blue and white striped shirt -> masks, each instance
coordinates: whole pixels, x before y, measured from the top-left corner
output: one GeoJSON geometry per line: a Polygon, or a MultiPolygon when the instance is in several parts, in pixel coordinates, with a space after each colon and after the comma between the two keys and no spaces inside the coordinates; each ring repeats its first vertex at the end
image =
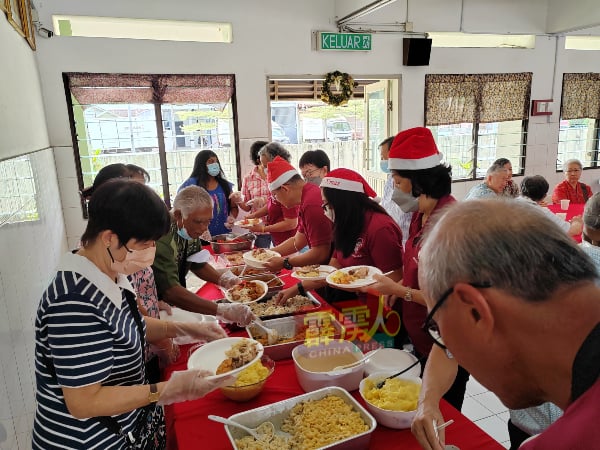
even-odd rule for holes
{"type": "MultiPolygon", "coordinates": [[[[77,419],[69,413],[63,396],[62,387],[77,388],[99,383],[103,385],[134,385],[144,383],[143,354],[139,332],[125,297],[134,291],[125,276],[120,275],[116,283],[103,273],[87,258],[69,253],[62,258],[57,274],[43,295],[38,310],[35,324],[36,332],[35,360],[36,372],[36,395],[37,405],[33,433],[32,449],[126,449],[125,439],[108,430],[97,418],[77,419]]],[[[114,417],[126,432],[133,430],[139,411],[135,410],[114,417]]]]}

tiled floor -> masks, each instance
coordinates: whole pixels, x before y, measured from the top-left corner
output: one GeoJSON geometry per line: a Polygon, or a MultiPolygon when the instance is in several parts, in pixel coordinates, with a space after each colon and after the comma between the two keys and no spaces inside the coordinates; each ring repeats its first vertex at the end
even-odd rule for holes
{"type": "Polygon", "coordinates": [[[493,393],[488,391],[485,387],[481,386],[472,376],[467,384],[467,390],[462,409],[462,413],[477,424],[478,426],[508,449],[510,445],[509,437],[507,427],[507,422],[509,417],[508,410],[493,393]]]}

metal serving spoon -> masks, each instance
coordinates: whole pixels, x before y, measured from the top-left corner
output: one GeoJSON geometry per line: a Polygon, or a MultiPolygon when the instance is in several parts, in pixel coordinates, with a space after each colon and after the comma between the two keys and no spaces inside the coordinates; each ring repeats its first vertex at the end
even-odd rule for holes
{"type": "Polygon", "coordinates": [[[384,385],[387,380],[390,379],[394,378],[408,371],[414,367],[422,362],[426,358],[420,358],[420,359],[401,371],[392,375],[377,383],[376,387],[377,389],[381,389],[384,385]]]}

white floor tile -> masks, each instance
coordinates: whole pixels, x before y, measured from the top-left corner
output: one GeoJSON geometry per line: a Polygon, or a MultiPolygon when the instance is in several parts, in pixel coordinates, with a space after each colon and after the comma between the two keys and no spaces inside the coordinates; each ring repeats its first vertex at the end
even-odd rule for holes
{"type": "Polygon", "coordinates": [[[508,409],[498,398],[496,395],[489,391],[472,397],[475,400],[480,403],[495,414],[498,414],[507,411],[508,409]]]}
{"type": "Polygon", "coordinates": [[[476,380],[471,376],[468,381],[467,383],[466,390],[467,395],[471,396],[480,394],[488,391],[488,389],[483,386],[476,380]]]}
{"type": "Polygon", "coordinates": [[[482,429],[497,441],[501,443],[509,439],[507,424],[502,420],[495,416],[483,418],[474,423],[482,429]]]}
{"type": "Polygon", "coordinates": [[[474,401],[474,397],[469,398],[465,398],[461,411],[463,415],[464,415],[472,421],[474,421],[488,417],[493,416],[494,413],[475,400],[474,401]]]}

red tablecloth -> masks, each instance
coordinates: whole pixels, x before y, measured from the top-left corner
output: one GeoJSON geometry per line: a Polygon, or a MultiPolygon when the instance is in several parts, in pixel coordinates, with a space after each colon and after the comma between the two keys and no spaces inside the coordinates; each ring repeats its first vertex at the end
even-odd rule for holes
{"type": "MultiPolygon", "coordinates": [[[[202,447],[213,450],[232,449],[231,444],[226,434],[224,426],[208,420],[207,415],[212,414],[228,417],[234,414],[305,393],[297,382],[293,360],[276,361],[275,372],[267,381],[262,393],[254,399],[244,403],[236,403],[226,398],[218,390],[199,400],[176,404],[167,409],[168,433],[176,435],[176,445],[179,450],[194,450],[202,447]]],[[[461,450],[478,449],[502,449],[503,447],[472,422],[444,401],[442,401],[441,408],[445,420],[454,419],[454,423],[446,429],[446,443],[458,446],[461,450]]],[[[396,448],[406,450],[421,448],[409,430],[395,430],[378,425],[372,434],[370,449],[396,448]]],[[[168,369],[172,370],[185,369],[185,363],[181,361],[168,369]]],[[[364,405],[357,390],[351,394],[364,405]]]]}
{"type": "MultiPolygon", "coordinates": [[[[292,359],[277,361],[275,370],[259,396],[245,403],[236,403],[226,398],[217,390],[198,400],[176,404],[165,408],[169,443],[168,450],[194,450],[200,448],[215,450],[232,448],[223,426],[207,419],[207,414],[214,414],[226,417],[244,411],[299,395],[304,393],[297,380],[292,359]]],[[[441,409],[445,419],[454,419],[455,423],[446,429],[447,443],[457,445],[461,450],[476,449],[502,449],[503,447],[468,419],[442,400],[441,409]]],[[[409,430],[394,430],[378,425],[372,435],[370,449],[397,448],[407,450],[420,448],[409,430]]],[[[187,359],[190,346],[183,346],[179,360],[166,369],[164,376],[166,380],[173,371],[186,369],[187,359]]],[[[224,297],[219,288],[209,283],[198,291],[198,295],[208,299],[216,299],[224,297]]],[[[287,288],[298,281],[287,275],[287,271],[282,271],[282,278],[287,288]]],[[[322,302],[322,309],[336,310],[319,297],[322,302]]],[[[352,395],[364,404],[359,394],[356,390],[352,395]]],[[[246,335],[245,331],[237,330],[232,335],[246,335]]],[[[353,302],[343,304],[352,306],[353,302]]],[[[372,303],[366,300],[365,304],[372,303]]]]}
{"type": "MultiPolygon", "coordinates": [[[[567,211],[562,210],[560,204],[552,204],[548,205],[548,209],[555,214],[560,213],[566,213],[566,219],[567,221],[571,220],[574,216],[579,216],[583,215],[584,204],[578,204],[570,203],[569,207],[567,211]]],[[[582,240],[581,234],[572,237],[578,242],[581,242],[582,240]]]]}

